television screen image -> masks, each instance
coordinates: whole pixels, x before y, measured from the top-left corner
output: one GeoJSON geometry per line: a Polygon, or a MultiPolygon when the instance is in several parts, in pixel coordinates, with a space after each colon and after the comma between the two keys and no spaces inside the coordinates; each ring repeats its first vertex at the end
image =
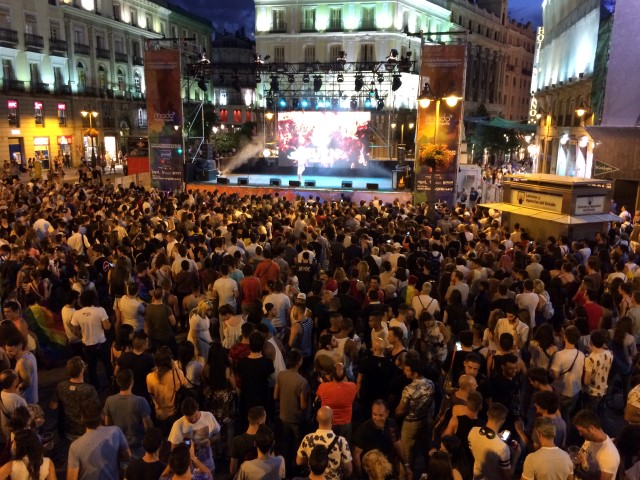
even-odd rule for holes
{"type": "Polygon", "coordinates": [[[278,113],[278,133],[279,165],[284,166],[296,166],[300,169],[305,167],[350,168],[365,167],[369,161],[369,124],[371,116],[369,112],[307,112],[295,111],[278,113]]]}

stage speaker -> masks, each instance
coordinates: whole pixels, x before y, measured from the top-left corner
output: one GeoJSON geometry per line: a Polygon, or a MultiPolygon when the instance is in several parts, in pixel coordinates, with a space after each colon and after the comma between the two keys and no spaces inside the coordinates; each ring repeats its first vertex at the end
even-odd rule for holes
{"type": "Polygon", "coordinates": [[[351,181],[342,181],[342,188],[352,188],[353,186],[353,182],[351,181]]]}
{"type": "Polygon", "coordinates": [[[314,180],[307,180],[309,181],[305,181],[304,184],[305,187],[315,187],[316,185],[316,181],[314,180]]]}
{"type": "Polygon", "coordinates": [[[270,181],[269,185],[272,186],[280,186],[281,184],[281,180],[278,178],[271,178],[270,181]]]}
{"type": "Polygon", "coordinates": [[[369,190],[376,190],[379,188],[379,184],[375,183],[367,183],[366,185],[366,189],[369,190]]]}
{"type": "Polygon", "coordinates": [[[289,186],[292,187],[299,187],[301,186],[301,182],[297,180],[290,180],[289,182],[289,186]]]}
{"type": "Polygon", "coordinates": [[[197,180],[202,181],[211,181],[216,179],[216,171],[214,170],[197,170],[196,176],[197,180]]]}
{"type": "Polygon", "coordinates": [[[217,184],[224,185],[228,185],[229,183],[229,179],[225,177],[217,177],[217,184]]]}
{"type": "Polygon", "coordinates": [[[238,177],[237,182],[238,185],[248,185],[248,177],[238,177]]]}

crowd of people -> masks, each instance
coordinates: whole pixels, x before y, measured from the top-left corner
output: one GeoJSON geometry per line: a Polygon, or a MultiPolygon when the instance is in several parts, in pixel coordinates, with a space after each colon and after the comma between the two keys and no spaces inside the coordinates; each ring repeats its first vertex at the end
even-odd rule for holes
{"type": "Polygon", "coordinates": [[[447,479],[640,479],[640,390],[635,377],[640,324],[640,271],[630,241],[631,218],[590,239],[535,238],[519,225],[503,225],[499,212],[470,207],[437,211],[426,204],[372,201],[322,202],[319,197],[259,196],[196,191],[160,192],[137,187],[16,181],[0,186],[0,293],[3,319],[0,323],[0,436],[5,447],[0,454],[0,479],[53,479],[64,470],[69,480],[229,478],[248,480],[292,478],[447,479]],[[39,387],[39,372],[66,366],[66,376],[45,399],[39,387]],[[605,432],[603,418],[624,410],[625,428],[605,432]]]}

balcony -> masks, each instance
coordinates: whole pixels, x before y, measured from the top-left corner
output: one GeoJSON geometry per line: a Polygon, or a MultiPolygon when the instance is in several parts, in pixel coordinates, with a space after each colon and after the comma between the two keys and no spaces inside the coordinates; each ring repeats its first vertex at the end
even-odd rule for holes
{"type": "Polygon", "coordinates": [[[284,22],[278,22],[273,24],[271,31],[273,33],[286,33],[287,31],[287,24],[284,22]]]}
{"type": "Polygon", "coordinates": [[[8,92],[25,92],[25,82],[20,80],[12,79],[3,79],[2,85],[3,91],[8,92]]]}
{"type": "Polygon", "coordinates": [[[96,56],[97,58],[108,59],[106,60],[110,59],[110,51],[106,49],[97,47],[96,50],[96,56]]]}
{"type": "Polygon", "coordinates": [[[61,84],[55,84],[54,87],[54,93],[60,95],[70,95],[71,93],[71,89],[69,85],[61,84]]]}
{"type": "Polygon", "coordinates": [[[59,53],[67,53],[67,42],[63,40],[51,38],[49,40],[50,49],[50,53],[56,52],[59,53]]]}
{"type": "Polygon", "coordinates": [[[93,87],[79,86],[78,89],[78,94],[81,95],[90,97],[94,97],[98,96],[97,93],[97,89],[93,87]]]}
{"type": "Polygon", "coordinates": [[[326,31],[329,32],[339,32],[343,31],[344,27],[343,28],[342,22],[330,22],[328,27],[326,31]]]}
{"type": "Polygon", "coordinates": [[[0,45],[9,46],[16,46],[19,42],[18,35],[18,31],[8,29],[0,28],[0,45]]]}
{"type": "Polygon", "coordinates": [[[134,55],[132,61],[133,65],[143,66],[144,64],[144,58],[138,55],[134,55]]]}
{"type": "Polygon", "coordinates": [[[25,45],[27,49],[31,49],[40,50],[44,49],[44,40],[43,36],[25,33],[24,37],[25,39],[25,45]]]}
{"type": "Polygon", "coordinates": [[[74,50],[77,55],[89,55],[90,53],[90,49],[89,45],[87,45],[79,43],[74,43],[74,50]]]}
{"type": "Polygon", "coordinates": [[[135,100],[145,100],[145,97],[143,93],[138,91],[134,91],[133,93],[132,91],[132,98],[135,100]]]}
{"type": "Polygon", "coordinates": [[[122,52],[115,52],[115,61],[118,62],[124,63],[128,63],[128,56],[126,53],[122,52]]]}
{"type": "Polygon", "coordinates": [[[314,22],[301,22],[300,27],[300,32],[316,32],[317,30],[314,22]]]}
{"type": "Polygon", "coordinates": [[[32,82],[30,86],[30,89],[31,93],[46,93],[46,94],[50,93],[50,85],[46,83],[40,82],[32,82]]]}
{"type": "Polygon", "coordinates": [[[375,21],[362,21],[358,29],[360,31],[374,31],[376,30],[376,26],[375,21]]]}

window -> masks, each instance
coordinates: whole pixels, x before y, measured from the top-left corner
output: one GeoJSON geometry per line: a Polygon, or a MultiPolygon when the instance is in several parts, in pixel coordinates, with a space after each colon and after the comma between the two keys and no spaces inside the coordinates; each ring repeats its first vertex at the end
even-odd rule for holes
{"type": "Polygon", "coordinates": [[[99,90],[102,92],[106,90],[107,84],[106,80],[107,78],[107,73],[105,69],[101,64],[98,69],[98,82],[99,90]]]}
{"type": "Polygon", "coordinates": [[[284,10],[280,10],[274,9],[272,12],[272,29],[275,31],[286,31],[286,24],[284,20],[284,10]]]}
{"type": "Polygon", "coordinates": [[[37,33],[37,20],[36,16],[32,14],[26,13],[25,16],[25,33],[29,35],[36,35],[37,33]]]}
{"type": "Polygon", "coordinates": [[[132,53],[134,57],[140,57],[140,43],[137,41],[133,41],[131,45],[132,45],[132,53]]]}
{"type": "Polygon", "coordinates": [[[141,92],[141,77],[139,73],[140,72],[135,72],[134,75],[134,87],[136,92],[141,92]]]}
{"type": "Polygon", "coordinates": [[[130,20],[132,25],[134,26],[138,26],[138,13],[137,9],[133,8],[130,8],[130,20]]]}
{"type": "Polygon", "coordinates": [[[74,36],[74,42],[77,44],[81,44],[81,45],[85,44],[84,28],[82,27],[74,27],[74,32],[73,30],[74,36]]]}
{"type": "Polygon", "coordinates": [[[125,50],[124,45],[124,41],[122,37],[115,37],[114,40],[114,48],[116,53],[126,53],[125,50]]]}
{"type": "Polygon", "coordinates": [[[363,7],[362,12],[361,29],[375,29],[375,7],[363,7]]]}
{"type": "Polygon", "coordinates": [[[10,29],[11,27],[11,13],[9,7],[3,5],[1,6],[0,7],[0,28],[10,29]]]}
{"type": "Polygon", "coordinates": [[[125,75],[122,69],[119,68],[117,72],[118,91],[119,90],[123,92],[124,92],[126,88],[126,80],[125,75]]]}
{"type": "Polygon", "coordinates": [[[375,61],[374,52],[374,45],[372,44],[361,44],[360,49],[360,61],[363,62],[373,62],[375,61]]]}
{"type": "Polygon", "coordinates": [[[304,62],[307,63],[314,63],[316,60],[316,54],[315,45],[306,45],[304,48],[304,62]]]}
{"type": "Polygon", "coordinates": [[[54,79],[54,86],[56,90],[60,88],[60,87],[64,85],[64,79],[63,72],[61,67],[53,67],[54,79]]]}
{"type": "Polygon", "coordinates": [[[329,30],[342,30],[342,8],[331,8],[330,11],[329,30]]]}
{"type": "Polygon", "coordinates": [[[96,48],[102,50],[106,49],[105,48],[105,40],[103,34],[99,33],[97,34],[96,35],[96,48]]]}
{"type": "Polygon", "coordinates": [[[14,72],[12,60],[8,59],[3,59],[2,62],[3,78],[7,80],[12,80],[16,77],[14,77],[14,72]]]}
{"type": "Polygon", "coordinates": [[[329,46],[329,57],[328,61],[333,62],[340,56],[340,52],[344,49],[343,48],[342,44],[334,44],[329,46]]]}
{"type": "Polygon", "coordinates": [[[50,38],[56,40],[60,39],[61,37],[61,27],[60,22],[52,20],[50,23],[50,38]]]}
{"type": "Polygon", "coordinates": [[[43,106],[42,102],[38,101],[34,101],[34,110],[35,124],[38,125],[44,125],[43,106]]]}
{"type": "Polygon", "coordinates": [[[59,103],[57,109],[59,126],[66,126],[67,122],[66,111],[66,104],[62,103],[59,103]]]}
{"type": "Polygon", "coordinates": [[[178,38],[178,28],[174,25],[171,26],[172,36],[174,38],[178,38]]]}
{"type": "Polygon", "coordinates": [[[146,128],[147,126],[147,113],[146,109],[142,108],[140,108],[137,113],[137,117],[138,125],[139,128],[146,128]]]}
{"type": "Polygon", "coordinates": [[[8,116],[8,121],[9,125],[18,127],[20,126],[20,122],[18,106],[18,102],[15,100],[7,100],[8,116]]]}
{"type": "Polygon", "coordinates": [[[120,21],[121,19],[121,5],[118,3],[113,3],[113,19],[117,21],[120,21]]]}
{"type": "Polygon", "coordinates": [[[86,87],[86,76],[85,67],[83,63],[78,61],[77,66],[77,80],[78,90],[83,92],[86,87]]]}
{"type": "Polygon", "coordinates": [[[31,63],[29,64],[30,74],[30,79],[32,92],[34,89],[34,87],[38,86],[41,82],[39,67],[37,63],[31,63]]]}
{"type": "MultiPolygon", "coordinates": [[[[227,97],[227,93],[225,90],[221,90],[220,95],[220,105],[227,105],[228,101],[227,97]]],[[[226,116],[223,120],[222,115],[224,111],[226,115],[227,114],[227,110],[222,110],[220,111],[221,115],[221,119],[222,123],[227,121],[227,117],[226,116]]]]}
{"type": "Polygon", "coordinates": [[[304,21],[301,30],[306,31],[315,31],[315,25],[316,9],[308,9],[304,11],[304,21]]]}
{"type": "Polygon", "coordinates": [[[146,26],[147,30],[152,31],[153,31],[153,20],[151,15],[147,15],[146,18],[146,26]]]}
{"type": "Polygon", "coordinates": [[[285,63],[285,47],[283,46],[275,46],[274,49],[274,53],[273,57],[274,59],[274,63],[285,63]]]}

